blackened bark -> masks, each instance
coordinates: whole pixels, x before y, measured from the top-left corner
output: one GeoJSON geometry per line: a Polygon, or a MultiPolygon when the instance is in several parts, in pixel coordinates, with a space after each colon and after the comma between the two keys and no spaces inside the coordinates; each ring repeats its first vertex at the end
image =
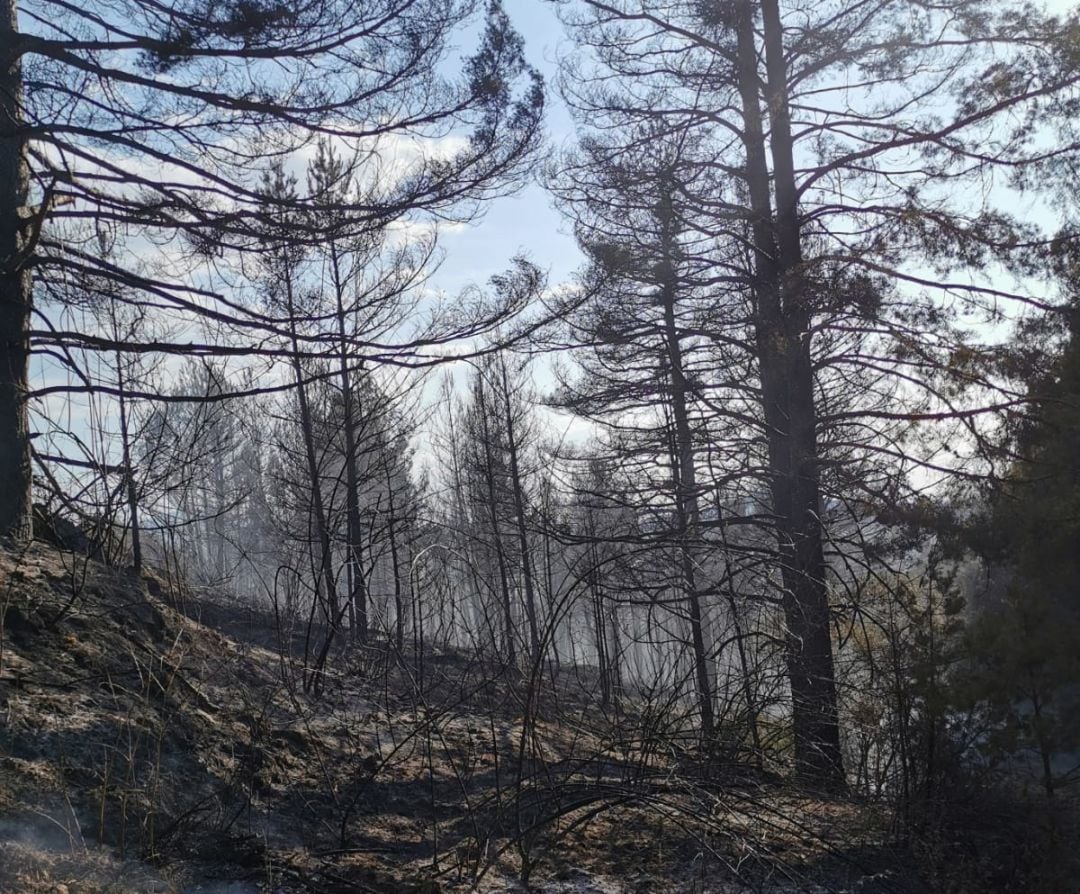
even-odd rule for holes
{"type": "Polygon", "coordinates": [[[509,583],[509,577],[502,539],[502,535],[498,509],[499,504],[495,479],[494,456],[492,448],[489,414],[485,393],[482,374],[478,374],[477,384],[478,410],[481,422],[481,437],[484,454],[484,475],[487,491],[491,532],[498,565],[503,616],[505,659],[512,668],[517,664],[515,633],[509,583]]]}
{"type": "Polygon", "coordinates": [[[681,570],[689,614],[695,672],[703,738],[709,743],[714,733],[713,696],[704,636],[702,607],[698,583],[696,551],[700,542],[700,514],[693,437],[687,406],[688,384],[683,367],[682,347],[676,314],[677,288],[675,277],[676,255],[674,211],[669,193],[671,185],[661,182],[665,194],[660,197],[657,214],[661,229],[660,298],[664,316],[663,327],[666,357],[669,368],[669,392],[675,435],[672,476],[676,500],[676,536],[679,542],[681,570]]]}
{"type": "Polygon", "coordinates": [[[592,600],[593,616],[601,699],[601,706],[605,708],[610,705],[612,694],[612,677],[609,659],[608,642],[603,604],[604,595],[599,573],[600,561],[597,550],[598,541],[595,522],[591,509],[586,509],[586,532],[588,540],[589,562],[587,577],[589,590],[592,600]]]}
{"type": "Polygon", "coordinates": [[[520,452],[514,418],[505,359],[500,358],[501,386],[505,418],[508,456],[519,546],[525,595],[525,607],[530,636],[531,657],[534,662],[539,660],[541,648],[537,618],[534,580],[525,514],[526,509],[520,463],[520,452]]]}
{"type": "Polygon", "coordinates": [[[9,537],[18,542],[30,541],[32,533],[30,440],[27,401],[29,350],[29,325],[32,303],[31,277],[25,263],[25,220],[29,181],[24,124],[21,56],[18,41],[16,0],[0,0],[0,537],[9,537]]]}
{"type": "Polygon", "coordinates": [[[118,404],[120,423],[123,471],[132,541],[132,563],[136,575],[142,575],[142,551],[137,489],[132,464],[128,411],[126,396],[126,382],[123,372],[123,359],[120,351],[115,351],[117,375],[118,404]]]}
{"type": "Polygon", "coordinates": [[[367,581],[364,570],[356,430],[355,426],[361,410],[354,391],[350,368],[344,297],[345,283],[342,279],[336,246],[331,245],[333,281],[337,305],[336,310],[340,343],[339,370],[342,392],[345,451],[344,459],[346,476],[346,518],[349,571],[349,607],[354,621],[353,636],[362,643],[366,642],[368,634],[368,612],[367,581]]]}
{"type": "Polygon", "coordinates": [[[397,511],[394,499],[394,484],[391,465],[391,460],[388,456],[384,463],[388,501],[388,535],[391,554],[395,608],[395,643],[398,654],[403,656],[404,638],[404,607],[400,568],[400,554],[397,537],[397,511]]]}
{"type": "MultiPolygon", "coordinates": [[[[322,495],[321,484],[315,445],[314,426],[301,359],[293,285],[290,276],[286,274],[284,282],[292,351],[291,362],[295,379],[302,435],[311,489],[312,511],[317,544],[320,552],[316,583],[315,603],[321,602],[327,624],[325,637],[316,656],[312,670],[305,678],[305,686],[318,694],[321,690],[325,664],[341,619],[332,564],[332,548],[322,495]],[[325,587],[325,597],[319,598],[323,587],[325,587]]],[[[309,622],[308,640],[305,644],[305,662],[307,661],[311,630],[309,622]]]]}
{"type": "Polygon", "coordinates": [[[807,781],[832,787],[843,785],[844,777],[840,747],[821,522],[821,503],[816,410],[814,401],[810,318],[801,250],[801,234],[794,169],[781,20],[776,0],[761,0],[767,79],[766,90],[776,210],[773,214],[759,93],[754,3],[746,2],[736,22],[739,89],[743,107],[747,183],[751,199],[755,263],[756,335],[769,456],[770,482],[782,575],[788,673],[792,692],[796,771],[807,781]]]}

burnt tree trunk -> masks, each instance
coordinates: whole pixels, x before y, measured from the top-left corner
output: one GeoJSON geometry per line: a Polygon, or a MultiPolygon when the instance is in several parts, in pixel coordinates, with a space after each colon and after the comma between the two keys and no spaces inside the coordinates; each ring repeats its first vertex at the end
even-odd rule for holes
{"type": "Polygon", "coordinates": [[[491,439],[490,423],[482,375],[477,380],[481,426],[480,434],[483,452],[483,474],[487,491],[487,498],[493,545],[496,555],[499,574],[501,603],[503,615],[505,660],[509,666],[515,667],[517,662],[515,634],[507,564],[502,538],[502,533],[498,509],[499,503],[495,479],[494,458],[491,439]]]}
{"type": "Polygon", "coordinates": [[[531,657],[534,662],[539,662],[541,647],[537,618],[534,577],[527,532],[525,499],[520,464],[520,450],[515,423],[507,373],[504,359],[500,357],[501,386],[505,420],[510,477],[525,594],[525,609],[529,628],[531,657]]]}
{"type": "Polygon", "coordinates": [[[677,296],[676,269],[677,246],[675,214],[670,195],[673,184],[661,180],[663,190],[657,210],[660,231],[662,255],[659,273],[659,296],[663,311],[663,331],[665,358],[669,374],[669,394],[674,432],[672,455],[672,483],[675,491],[676,527],[682,579],[690,622],[693,657],[703,738],[709,743],[712,739],[715,725],[712,688],[705,642],[703,614],[697,569],[697,551],[700,541],[700,514],[693,437],[687,404],[689,386],[684,372],[682,348],[676,311],[677,296]]]}
{"type": "Polygon", "coordinates": [[[811,316],[803,266],[797,186],[795,180],[782,27],[777,0],[761,0],[766,66],[766,105],[768,109],[773,178],[769,174],[759,92],[760,83],[754,1],[744,3],[737,18],[737,72],[743,111],[747,185],[751,199],[757,348],[769,458],[770,487],[777,531],[786,631],[786,658],[792,696],[796,771],[805,780],[829,786],[843,786],[843,779],[822,533],[817,423],[811,350],[811,316]]]}
{"type": "Polygon", "coordinates": [[[23,89],[16,0],[3,0],[0,9],[0,471],[0,536],[24,542],[32,538],[31,488],[32,478],[27,400],[29,351],[29,326],[32,304],[32,283],[25,256],[27,235],[25,221],[29,184],[23,103],[23,89]]]}
{"type": "Polygon", "coordinates": [[[391,556],[394,592],[395,612],[395,645],[399,655],[403,654],[404,638],[404,605],[400,569],[400,553],[397,536],[397,509],[394,498],[394,484],[389,456],[384,461],[388,501],[388,534],[391,556]]]}
{"type": "Polygon", "coordinates": [[[368,634],[368,595],[364,564],[360,505],[356,426],[356,421],[362,411],[354,391],[350,363],[344,297],[345,284],[341,275],[336,247],[331,246],[332,270],[337,305],[336,312],[340,342],[339,371],[342,393],[344,433],[344,459],[346,478],[346,518],[349,579],[349,608],[354,621],[353,636],[362,643],[366,642],[368,634]]]}
{"type": "MultiPolygon", "coordinates": [[[[290,358],[295,379],[301,432],[311,489],[312,513],[316,544],[319,550],[318,568],[315,572],[315,598],[312,611],[313,618],[317,604],[321,603],[327,625],[326,633],[311,669],[305,676],[305,688],[317,693],[321,691],[325,664],[341,619],[332,564],[332,548],[321,488],[321,479],[315,444],[314,423],[308,399],[307,386],[301,360],[295,301],[291,278],[287,275],[284,282],[292,353],[290,358]],[[319,597],[324,587],[326,596],[319,597]]],[[[310,643],[311,623],[305,646],[305,663],[307,662],[310,643]]]]}
{"type": "Polygon", "coordinates": [[[126,395],[127,382],[123,372],[123,360],[121,352],[117,350],[114,354],[116,363],[118,400],[122,455],[122,465],[132,541],[132,566],[137,576],[141,574],[143,565],[138,496],[132,461],[128,411],[126,395]]]}

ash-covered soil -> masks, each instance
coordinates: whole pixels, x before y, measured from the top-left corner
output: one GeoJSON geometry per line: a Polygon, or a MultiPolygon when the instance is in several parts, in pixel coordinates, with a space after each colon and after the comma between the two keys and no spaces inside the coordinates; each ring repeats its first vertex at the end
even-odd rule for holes
{"type": "Polygon", "coordinates": [[[598,706],[589,669],[565,666],[532,674],[512,671],[467,652],[410,644],[400,656],[381,640],[367,646],[340,642],[319,696],[303,691],[302,628],[281,632],[273,615],[172,586],[153,573],[143,578],[37,543],[22,552],[0,552],[0,892],[70,894],[109,892],[207,892],[212,894],[478,891],[659,892],[919,891],[872,808],[796,792],[774,777],[715,759],[704,762],[680,744],[680,720],[672,706],[628,699],[615,710],[598,706]]]}

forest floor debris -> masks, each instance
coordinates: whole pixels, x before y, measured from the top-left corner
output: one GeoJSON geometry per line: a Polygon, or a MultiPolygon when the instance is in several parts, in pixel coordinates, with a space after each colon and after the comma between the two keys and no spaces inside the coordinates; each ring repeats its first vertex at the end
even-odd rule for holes
{"type": "Polygon", "coordinates": [[[224,894],[396,891],[430,894],[437,891],[658,892],[918,891],[887,844],[884,820],[871,808],[840,800],[810,798],[769,779],[718,771],[703,775],[659,751],[620,741],[611,718],[592,709],[587,686],[566,670],[539,695],[506,673],[462,652],[430,649],[401,662],[384,645],[347,646],[318,699],[302,691],[294,657],[284,662],[272,647],[271,615],[229,610],[227,603],[183,600],[156,576],[138,580],[130,574],[37,543],[21,554],[0,552],[0,892],[67,894],[131,891],[224,894]]]}

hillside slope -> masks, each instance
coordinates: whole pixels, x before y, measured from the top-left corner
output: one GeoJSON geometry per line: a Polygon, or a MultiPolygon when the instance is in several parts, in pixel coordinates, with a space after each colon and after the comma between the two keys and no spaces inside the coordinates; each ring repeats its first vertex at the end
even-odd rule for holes
{"type": "Polygon", "coordinates": [[[339,655],[323,696],[309,699],[297,684],[297,664],[276,654],[272,616],[218,602],[186,599],[152,575],[142,578],[36,543],[23,553],[0,552],[0,891],[69,894],[114,891],[300,892],[518,890],[524,880],[545,891],[914,891],[884,848],[875,815],[844,802],[813,800],[751,776],[700,777],[678,757],[622,736],[617,718],[595,710],[587,674],[563,673],[558,686],[530,687],[514,675],[462,653],[432,651],[397,661],[378,644],[339,655]]]}

